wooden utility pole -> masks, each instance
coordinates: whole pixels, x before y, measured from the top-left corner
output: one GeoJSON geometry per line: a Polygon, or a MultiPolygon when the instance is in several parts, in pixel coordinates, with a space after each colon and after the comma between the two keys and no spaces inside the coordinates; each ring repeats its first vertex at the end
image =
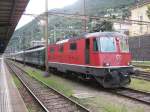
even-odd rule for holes
{"type": "Polygon", "coordinates": [[[87,30],[86,27],[87,27],[86,14],[86,0],[83,0],[83,13],[84,17],[83,20],[83,24],[84,32],[88,31],[87,30]]]}
{"type": "Polygon", "coordinates": [[[44,29],[45,43],[45,76],[49,76],[49,72],[48,74],[49,70],[48,63],[48,0],[45,0],[45,29],[44,27],[45,31],[44,29]]]}
{"type": "Polygon", "coordinates": [[[23,35],[25,35],[25,34],[24,30],[23,32],[22,37],[22,43],[21,41],[23,52],[23,66],[25,66],[25,43],[26,45],[25,40],[25,36],[24,37],[23,35]]]}

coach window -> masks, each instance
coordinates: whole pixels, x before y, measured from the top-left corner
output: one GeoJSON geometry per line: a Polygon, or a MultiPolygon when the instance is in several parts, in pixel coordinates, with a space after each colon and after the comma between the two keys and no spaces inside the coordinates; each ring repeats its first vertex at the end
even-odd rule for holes
{"type": "Polygon", "coordinates": [[[77,44],[75,43],[71,43],[70,46],[70,50],[76,50],[77,48],[77,44]]]}
{"type": "Polygon", "coordinates": [[[50,52],[53,53],[54,53],[54,48],[50,48],[50,52]]]}
{"type": "Polygon", "coordinates": [[[63,52],[64,49],[62,44],[59,48],[59,52],[63,52]]]}
{"type": "Polygon", "coordinates": [[[93,49],[94,51],[98,51],[98,46],[96,38],[94,38],[93,41],[93,49]]]}

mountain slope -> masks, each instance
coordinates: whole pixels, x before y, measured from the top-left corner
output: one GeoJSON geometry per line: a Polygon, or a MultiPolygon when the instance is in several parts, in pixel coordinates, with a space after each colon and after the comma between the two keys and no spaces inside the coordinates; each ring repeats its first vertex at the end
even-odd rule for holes
{"type": "MultiPolygon", "coordinates": [[[[23,47],[27,48],[30,47],[30,42],[33,40],[40,40],[43,36],[43,29],[38,23],[36,20],[33,20],[33,21],[24,26],[16,31],[15,32],[9,44],[10,46],[14,46],[17,50],[23,49],[23,47]],[[17,41],[20,40],[20,43],[17,41]]],[[[119,11],[125,13],[124,9],[128,9],[134,2],[135,4],[135,0],[85,0],[86,2],[86,14],[91,15],[98,15],[102,16],[106,14],[107,12],[108,14],[107,9],[115,9],[112,11],[118,13],[119,11]]],[[[58,37],[63,34],[67,35],[71,32],[70,29],[67,31],[69,26],[73,26],[74,29],[79,29],[77,30],[82,31],[81,29],[83,24],[82,23],[80,20],[72,19],[67,19],[62,17],[54,16],[50,15],[49,18],[49,35],[52,34],[54,35],[49,37],[58,37]],[[58,28],[58,32],[57,30],[58,28]]],[[[83,6],[83,0],[78,0],[75,4],[65,7],[61,9],[57,9],[54,11],[69,13],[75,13],[82,14],[83,6]]],[[[55,10],[50,10],[53,11],[55,10]]]]}
{"type": "MultiPolygon", "coordinates": [[[[132,5],[134,2],[135,4],[135,0],[85,0],[86,8],[87,15],[88,14],[92,14],[96,15],[95,14],[97,15],[97,13],[104,11],[109,8],[116,8],[120,9],[118,8],[123,8],[127,6],[128,7],[132,5]]],[[[62,10],[68,12],[72,12],[77,13],[81,12],[79,13],[83,12],[81,11],[83,8],[83,0],[78,0],[76,3],[70,6],[65,7],[62,9],[60,9],[60,11],[62,10]]]]}

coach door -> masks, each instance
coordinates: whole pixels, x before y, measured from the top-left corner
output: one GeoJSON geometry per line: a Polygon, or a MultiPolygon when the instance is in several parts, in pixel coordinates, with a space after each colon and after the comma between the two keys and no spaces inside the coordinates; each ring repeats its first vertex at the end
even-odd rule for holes
{"type": "Polygon", "coordinates": [[[90,39],[86,39],[85,42],[85,64],[90,64],[90,39]]]}

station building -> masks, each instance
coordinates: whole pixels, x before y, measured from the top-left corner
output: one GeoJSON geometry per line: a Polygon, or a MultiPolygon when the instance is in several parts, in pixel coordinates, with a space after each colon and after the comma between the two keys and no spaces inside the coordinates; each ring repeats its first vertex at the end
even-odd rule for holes
{"type": "Polygon", "coordinates": [[[150,18],[149,18],[147,13],[148,9],[149,7],[150,9],[150,0],[143,0],[143,1],[138,3],[131,8],[131,15],[130,19],[132,20],[143,21],[143,22],[137,24],[133,23],[131,23],[131,26],[129,30],[131,38],[132,37],[137,36],[150,34],[150,25],[149,21],[150,23],[150,18]]]}

